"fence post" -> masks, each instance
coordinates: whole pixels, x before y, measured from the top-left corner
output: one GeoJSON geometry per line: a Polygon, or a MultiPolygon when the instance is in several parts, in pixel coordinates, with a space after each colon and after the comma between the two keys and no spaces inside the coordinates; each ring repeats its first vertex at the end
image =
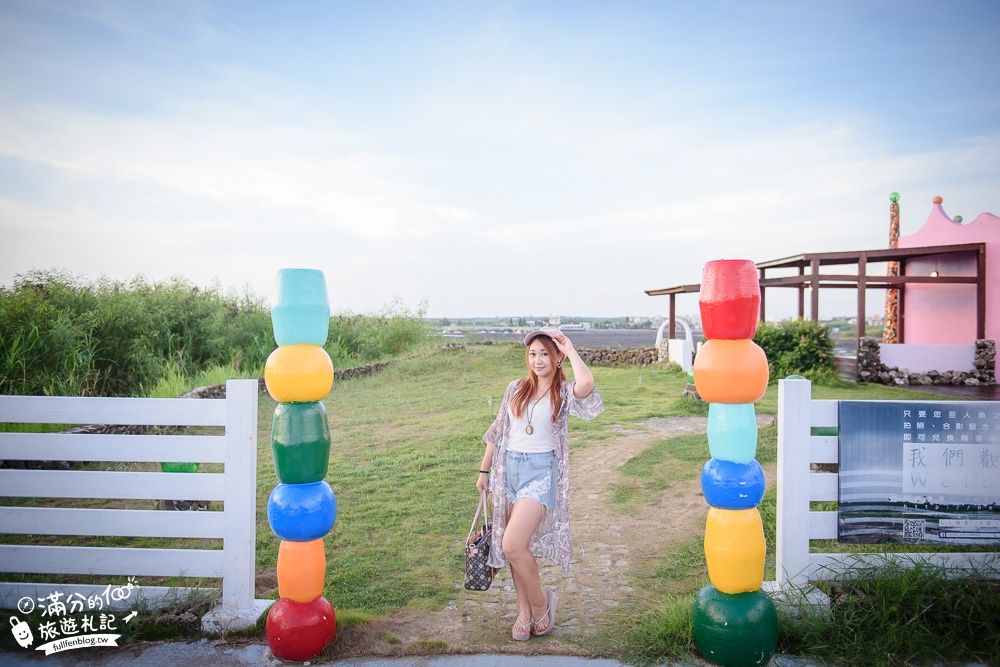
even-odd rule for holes
{"type": "Polygon", "coordinates": [[[273,600],[255,600],[256,479],[257,463],[257,421],[259,386],[258,379],[245,380],[231,380],[226,382],[226,427],[224,517],[224,551],[222,593],[222,603],[203,617],[202,627],[205,632],[218,633],[252,626],[273,600]]]}
{"type": "Polygon", "coordinates": [[[776,581],[779,589],[797,588],[803,589],[808,586],[809,547],[810,471],[811,401],[811,381],[800,378],[779,380],[778,411],[777,513],[776,532],[776,581]]]}

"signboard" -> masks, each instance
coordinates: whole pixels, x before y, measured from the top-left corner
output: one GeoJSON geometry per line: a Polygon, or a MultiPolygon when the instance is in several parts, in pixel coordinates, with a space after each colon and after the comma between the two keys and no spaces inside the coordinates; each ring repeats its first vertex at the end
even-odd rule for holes
{"type": "Polygon", "coordinates": [[[1000,402],[931,402],[843,401],[839,402],[839,480],[838,541],[848,543],[882,543],[988,545],[1000,544],[1000,402]]]}

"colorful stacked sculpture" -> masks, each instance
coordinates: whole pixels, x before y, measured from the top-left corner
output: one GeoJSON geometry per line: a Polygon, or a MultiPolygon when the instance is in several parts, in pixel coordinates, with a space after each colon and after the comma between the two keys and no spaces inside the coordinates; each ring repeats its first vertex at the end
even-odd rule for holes
{"type": "Polygon", "coordinates": [[[719,260],[705,264],[699,302],[706,342],[696,356],[692,373],[698,394],[710,404],[707,429],[711,458],[703,468],[701,482],[704,496],[710,507],[706,523],[704,544],[710,584],[700,591],[693,606],[692,621],[695,642],[703,656],[713,663],[727,667],[766,665],[776,649],[778,630],[777,613],[768,595],[761,591],[766,547],[761,517],[757,508],[766,487],[761,465],[755,460],[757,428],[753,403],[765,393],[769,375],[766,355],[752,340],[756,331],[760,301],[760,291],[756,267],[750,260],[719,260]]]}
{"type": "Polygon", "coordinates": [[[281,539],[277,562],[279,600],[269,609],[265,635],[273,655],[281,659],[303,661],[316,657],[334,637],[336,625],[334,609],[323,596],[326,568],[323,538],[334,526],[337,510],[335,495],[326,480],[331,440],[323,401],[333,386],[334,372],[331,359],[323,347],[327,339],[330,313],[323,272],[310,269],[283,269],[278,272],[271,316],[277,347],[266,361],[264,376],[268,392],[278,404],[273,415],[271,445],[278,484],[273,490],[267,504],[268,521],[274,533],[281,539]]]}

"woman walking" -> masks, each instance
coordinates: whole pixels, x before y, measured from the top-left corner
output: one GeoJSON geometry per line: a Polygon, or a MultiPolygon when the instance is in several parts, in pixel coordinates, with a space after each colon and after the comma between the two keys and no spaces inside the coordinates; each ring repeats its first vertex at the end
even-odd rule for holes
{"type": "Polygon", "coordinates": [[[603,412],[603,404],[590,371],[567,336],[555,329],[544,328],[530,333],[524,338],[528,376],[514,380],[508,385],[495,421],[483,437],[486,446],[476,485],[480,491],[490,489],[493,495],[493,534],[489,565],[500,569],[509,560],[519,607],[518,617],[512,628],[512,638],[521,641],[550,633],[554,629],[558,599],[553,591],[542,588],[536,558],[548,557],[568,571],[572,548],[569,522],[568,419],[570,414],[588,420],[603,412]],[[567,359],[573,371],[574,381],[567,381],[562,367],[567,359]]]}

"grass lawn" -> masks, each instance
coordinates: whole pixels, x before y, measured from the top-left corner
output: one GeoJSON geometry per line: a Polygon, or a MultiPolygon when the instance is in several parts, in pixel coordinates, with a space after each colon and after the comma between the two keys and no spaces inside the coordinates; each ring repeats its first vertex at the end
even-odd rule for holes
{"type": "MultiPolygon", "coordinates": [[[[327,481],[336,493],[338,513],[335,529],[326,537],[327,571],[325,595],[336,609],[341,628],[401,610],[439,610],[454,596],[454,581],[460,581],[463,559],[461,546],[475,502],[475,479],[484,444],[481,439],[495,415],[508,382],[524,373],[523,346],[506,343],[445,348],[427,347],[402,356],[376,375],[337,382],[325,401],[333,440],[327,481]]],[[[682,544],[633,575],[645,592],[638,622],[633,618],[623,644],[610,633],[589,649],[608,655],[623,655],[637,662],[655,661],[685,650],[685,621],[694,595],[706,579],[701,541],[682,544]]],[[[707,414],[707,406],[680,397],[687,376],[665,368],[595,367],[593,372],[605,403],[605,412],[593,422],[573,421],[573,448],[618,437],[621,428],[655,417],[707,414]]],[[[658,441],[620,468],[630,485],[609,511],[626,513],[656,498],[666,477],[696,478],[709,454],[704,434],[658,441]]],[[[267,499],[276,482],[270,449],[271,420],[276,403],[264,393],[259,406],[256,570],[263,573],[275,569],[279,542],[266,520],[267,499]]],[[[905,390],[876,386],[851,385],[840,388],[814,387],[814,397],[859,400],[945,400],[905,390]]],[[[776,429],[764,426],[759,434],[758,459],[763,465],[776,459],[776,429]]],[[[770,489],[761,508],[773,550],[774,492],[770,489]]],[[[755,408],[759,414],[776,412],[777,385],[773,384],[755,408]]],[[[768,564],[773,579],[773,554],[769,554],[768,564]]],[[[277,598],[276,588],[266,593],[277,598]]]]}

